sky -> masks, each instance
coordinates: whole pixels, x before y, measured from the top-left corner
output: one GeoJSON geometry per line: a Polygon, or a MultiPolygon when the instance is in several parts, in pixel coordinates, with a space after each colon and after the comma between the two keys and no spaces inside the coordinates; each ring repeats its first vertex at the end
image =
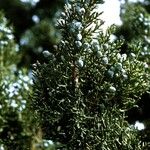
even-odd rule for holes
{"type": "MultiPolygon", "coordinates": [[[[104,12],[102,16],[102,18],[105,22],[104,28],[106,29],[107,27],[113,24],[120,25],[121,25],[122,22],[121,22],[119,14],[120,14],[120,4],[119,0],[104,0],[105,3],[102,5],[101,4],[99,8],[101,11],[105,11],[104,12]]],[[[139,1],[142,2],[145,0],[129,0],[129,2],[135,2],[139,1]]]]}
{"type": "Polygon", "coordinates": [[[111,25],[113,24],[120,25],[121,25],[121,21],[119,16],[120,12],[120,4],[119,0],[105,0],[105,3],[99,6],[98,10],[99,8],[99,10],[104,12],[101,17],[101,19],[105,21],[104,28],[106,28],[111,25]]]}

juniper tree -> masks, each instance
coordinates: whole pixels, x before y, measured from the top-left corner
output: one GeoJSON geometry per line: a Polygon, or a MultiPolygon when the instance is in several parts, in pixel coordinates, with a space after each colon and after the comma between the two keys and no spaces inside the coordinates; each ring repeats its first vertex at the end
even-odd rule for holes
{"type": "Polygon", "coordinates": [[[12,32],[12,28],[8,27],[8,22],[7,20],[1,12],[0,15],[0,149],[9,150],[9,149],[24,150],[29,148],[31,144],[31,138],[32,134],[30,128],[29,122],[30,118],[27,114],[26,109],[27,98],[27,94],[29,91],[29,86],[30,86],[29,82],[30,80],[27,75],[25,70],[17,70],[16,63],[20,60],[20,56],[18,54],[18,49],[19,51],[17,44],[15,44],[14,38],[12,32]]]}
{"type": "Polygon", "coordinates": [[[144,92],[148,90],[149,82],[149,74],[144,62],[139,60],[139,54],[141,50],[141,47],[136,45],[129,47],[137,52],[134,54],[121,54],[120,51],[123,41],[111,41],[110,36],[114,31],[114,26],[110,27],[104,34],[102,27],[104,22],[100,19],[101,15],[100,9],[97,11],[99,5],[103,3],[101,0],[69,0],[65,6],[65,8],[57,22],[56,25],[60,30],[62,35],[61,41],[58,45],[54,45],[54,51],[43,51],[43,55],[45,56],[45,63],[41,64],[39,62],[34,65],[34,75],[35,77],[32,103],[32,107],[34,111],[34,115],[38,118],[38,122],[42,129],[44,138],[61,143],[67,149],[108,149],[125,149],[143,149],[144,145],[139,139],[137,135],[137,131],[127,123],[125,113],[127,110],[134,106],[144,92]]]}

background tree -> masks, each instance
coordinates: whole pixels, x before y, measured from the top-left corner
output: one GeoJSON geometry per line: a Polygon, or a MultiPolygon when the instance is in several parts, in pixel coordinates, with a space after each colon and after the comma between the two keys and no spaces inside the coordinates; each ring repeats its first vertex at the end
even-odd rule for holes
{"type": "Polygon", "coordinates": [[[8,27],[8,23],[6,19],[3,15],[4,14],[0,13],[0,149],[4,149],[6,150],[13,149],[20,150],[20,149],[24,150],[29,148],[31,144],[30,142],[31,140],[32,134],[29,126],[29,116],[31,115],[26,116],[27,111],[26,113],[27,94],[29,91],[30,84],[30,80],[28,76],[27,75],[25,70],[17,70],[17,66],[16,65],[20,58],[20,55],[18,55],[18,45],[14,43],[14,38],[12,33],[12,29],[8,27]]]}
{"type": "Polygon", "coordinates": [[[48,49],[52,49],[52,45],[58,42],[60,38],[60,34],[55,30],[54,25],[54,21],[56,13],[59,9],[61,9],[64,4],[64,0],[55,0],[51,1],[47,0],[38,0],[40,1],[28,0],[24,1],[18,0],[0,0],[0,8],[5,14],[7,19],[9,20],[9,24],[11,24],[14,28],[14,34],[16,42],[20,45],[20,52],[22,56],[21,60],[17,63],[19,67],[23,66],[30,67],[32,63],[36,62],[36,60],[42,61],[43,59],[44,58],[40,55],[43,50],[48,49]]]}
{"type": "Polygon", "coordinates": [[[110,42],[110,36],[113,31],[113,26],[107,30],[106,34],[102,32],[102,27],[103,22],[100,18],[101,13],[96,11],[97,4],[101,4],[103,1],[87,0],[72,1],[74,0],[68,2],[65,8],[65,12],[61,12],[61,17],[58,21],[57,26],[61,31],[62,37],[60,44],[54,46],[55,50],[54,52],[46,50],[42,53],[45,57],[45,63],[37,63],[34,67],[35,70],[34,75],[35,76],[32,105],[42,129],[44,138],[52,140],[54,142],[59,142],[67,149],[144,149],[148,144],[140,142],[140,141],[137,135],[138,132],[127,123],[125,113],[128,110],[133,107],[140,98],[142,94],[148,90],[149,86],[149,73],[144,60],[140,60],[141,45],[133,44],[133,42],[127,50],[131,49],[133,51],[126,54],[120,54],[120,50],[123,44],[123,41],[118,41],[110,42]]]}
{"type": "MultiPolygon", "coordinates": [[[[125,40],[125,42],[122,47],[122,52],[129,53],[133,52],[130,46],[132,43],[137,45],[141,45],[142,49],[140,53],[139,54],[139,59],[144,61],[147,63],[146,65],[149,70],[150,62],[150,15],[150,2],[149,0],[145,0],[142,2],[136,2],[126,1],[122,1],[121,10],[121,19],[123,23],[118,29],[116,33],[117,36],[120,40],[120,38],[124,38],[125,40]]],[[[141,99],[138,103],[138,105],[139,107],[134,108],[129,111],[129,115],[128,120],[131,124],[137,120],[144,122],[148,120],[149,120],[150,116],[149,114],[150,102],[150,96],[149,92],[144,94],[143,95],[141,99]]],[[[147,126],[147,123],[144,125],[147,126]]]]}
{"type": "MultiPolygon", "coordinates": [[[[146,66],[150,71],[150,8],[150,2],[149,0],[145,0],[142,2],[138,2],[140,1],[135,2],[127,1],[120,1],[122,2],[121,9],[121,15],[122,24],[117,30],[116,34],[119,39],[125,39],[125,43],[122,45],[121,52],[124,53],[129,53],[134,51],[130,48],[131,43],[132,44],[141,45],[141,50],[139,54],[139,59],[146,62],[146,66]]],[[[143,131],[142,136],[144,135],[146,136],[147,134],[147,140],[150,141],[148,137],[149,137],[148,131],[150,127],[149,123],[150,117],[149,111],[150,105],[150,89],[149,91],[143,94],[140,101],[137,103],[138,107],[135,107],[128,111],[128,116],[127,120],[131,123],[133,123],[138,120],[144,123],[146,127],[147,128],[143,131]]]]}

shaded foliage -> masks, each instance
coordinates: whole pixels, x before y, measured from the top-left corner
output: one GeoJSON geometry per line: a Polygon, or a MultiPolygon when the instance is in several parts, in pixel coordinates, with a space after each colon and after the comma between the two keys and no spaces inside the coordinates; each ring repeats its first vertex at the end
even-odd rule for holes
{"type": "MultiPolygon", "coordinates": [[[[116,33],[117,36],[120,40],[120,38],[124,38],[125,39],[125,43],[122,47],[121,49],[122,53],[126,53],[133,52],[131,48],[129,52],[128,49],[132,43],[133,44],[140,43],[142,50],[139,54],[140,58],[139,59],[147,63],[146,65],[148,70],[150,70],[150,21],[150,2],[149,0],[145,0],[142,2],[133,2],[127,1],[123,3],[122,2],[121,11],[121,19],[123,23],[122,24],[118,29],[116,33]]],[[[140,132],[142,134],[141,138],[144,139],[144,138],[142,138],[144,134],[146,139],[149,139],[149,133],[147,132],[149,129],[149,123],[150,116],[148,112],[149,112],[150,104],[150,89],[149,91],[143,94],[139,102],[137,102],[137,106],[130,109],[127,113],[127,119],[129,123],[133,123],[138,120],[144,123],[145,127],[146,127],[145,130],[140,132]]]]}
{"type": "Polygon", "coordinates": [[[60,36],[54,27],[54,20],[53,20],[56,13],[59,9],[61,9],[64,4],[64,0],[53,0],[55,1],[41,0],[37,3],[29,2],[22,2],[19,0],[13,0],[15,1],[7,0],[0,0],[0,9],[5,13],[6,17],[9,21],[9,22],[14,28],[14,32],[15,38],[17,42],[20,46],[20,53],[22,54],[22,58],[18,65],[20,67],[22,66],[31,67],[30,65],[35,62],[36,62],[37,59],[42,61],[43,59],[40,55],[43,50],[46,49],[51,49],[53,44],[57,43],[60,37],[60,36]]]}

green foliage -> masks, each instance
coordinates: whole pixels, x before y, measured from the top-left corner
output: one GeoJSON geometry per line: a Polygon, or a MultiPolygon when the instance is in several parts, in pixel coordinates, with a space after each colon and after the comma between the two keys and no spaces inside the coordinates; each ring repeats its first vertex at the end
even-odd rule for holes
{"type": "Polygon", "coordinates": [[[110,27],[104,34],[103,29],[103,22],[100,18],[101,13],[96,10],[99,4],[103,4],[102,0],[68,0],[63,12],[60,14],[55,12],[65,3],[61,0],[54,1],[42,0],[36,3],[28,2],[22,2],[18,0],[13,1],[9,0],[1,1],[0,0],[0,7],[9,19],[9,23],[1,12],[0,15],[0,149],[11,150],[9,149],[24,150],[28,149],[35,150],[74,149],[115,149],[122,149],[126,150],[131,149],[149,149],[149,120],[144,121],[146,128],[144,131],[139,132],[126,121],[126,112],[131,108],[137,104],[143,94],[149,90],[150,81],[149,60],[149,25],[150,27],[148,3],[139,4],[125,3],[122,8],[122,15],[123,25],[115,33],[115,26],[110,27]],[[17,66],[24,66],[36,61],[37,57],[46,63],[37,63],[33,65],[34,71],[34,86],[33,92],[31,86],[32,83],[28,76],[28,71],[24,69],[18,69],[17,66]],[[120,39],[112,42],[110,37],[114,32],[120,39]],[[15,30],[8,27],[11,23],[15,30]],[[124,45],[128,45],[126,49],[123,49],[124,45]],[[15,44],[14,37],[18,44],[15,44]],[[43,50],[43,55],[39,55],[43,50]],[[31,106],[34,113],[32,115],[31,106]],[[59,18],[56,23],[57,16],[59,18]],[[122,38],[125,38],[125,42],[122,38]]]}
{"type": "Polygon", "coordinates": [[[5,17],[0,12],[0,146],[4,147],[6,149],[4,150],[10,149],[14,149],[18,150],[22,149],[26,149],[30,147],[31,133],[31,132],[28,127],[28,116],[25,115],[26,102],[27,98],[27,92],[29,92],[29,79],[26,74],[25,74],[21,71],[17,70],[16,64],[19,60],[20,56],[16,54],[18,54],[18,46],[15,44],[12,33],[12,29],[7,27],[7,21],[5,17]]]}
{"type": "MultiPolygon", "coordinates": [[[[60,9],[64,2],[60,0],[54,1],[45,1],[40,0],[38,3],[22,2],[18,0],[13,1],[7,0],[5,1],[0,1],[0,8],[5,14],[6,18],[5,18],[1,13],[0,18],[0,57],[0,96],[1,100],[0,105],[0,117],[1,121],[0,126],[0,148],[20,150],[21,149],[32,149],[34,144],[37,145],[37,140],[33,142],[37,135],[36,134],[38,127],[34,123],[35,118],[33,118],[28,107],[30,104],[30,99],[29,94],[32,90],[31,85],[31,79],[29,79],[28,74],[29,70],[23,69],[18,68],[17,66],[29,66],[32,62],[36,61],[37,57],[41,58],[38,56],[43,48],[46,49],[51,47],[52,43],[58,43],[60,34],[57,34],[52,22],[52,20],[57,10],[60,9]],[[32,20],[33,16],[36,16],[39,20],[39,22],[32,20]],[[13,30],[9,28],[10,24],[14,27],[13,30]],[[5,21],[7,17],[10,21],[5,21]],[[14,41],[18,42],[16,45],[14,41]],[[25,44],[20,43],[23,41],[25,44]]],[[[41,144],[43,148],[49,147],[46,149],[53,149],[54,145],[46,146],[49,144],[44,145],[47,141],[45,142],[41,140],[39,147],[41,150],[41,144]]],[[[34,146],[38,149],[38,147],[34,146]]]]}
{"type": "Polygon", "coordinates": [[[9,0],[0,0],[0,8],[4,13],[9,22],[14,28],[13,32],[15,39],[20,47],[21,58],[18,63],[19,68],[20,67],[24,66],[31,69],[31,64],[36,62],[37,58],[40,62],[43,61],[43,57],[41,57],[41,51],[52,48],[52,45],[58,42],[60,38],[60,36],[58,32],[54,27],[55,14],[56,16],[59,9],[61,9],[64,4],[64,0],[51,0],[53,1],[45,0],[41,0],[37,1],[31,0],[32,1],[28,0],[26,2],[19,0],[13,0],[15,1],[9,0]]]}
{"type": "MultiPolygon", "coordinates": [[[[125,38],[126,42],[125,43],[121,48],[122,52],[126,53],[130,53],[132,52],[138,54],[139,58],[137,58],[141,61],[145,62],[145,66],[148,74],[150,74],[150,46],[150,2],[149,0],[145,0],[142,2],[132,2],[126,1],[126,2],[122,4],[121,14],[121,18],[123,23],[118,29],[116,34],[118,38],[125,38]],[[136,47],[135,49],[130,48],[134,45],[135,48],[135,46],[139,46],[141,50],[140,51],[136,51],[136,47]]],[[[139,132],[139,137],[142,139],[140,140],[147,143],[143,149],[149,149],[149,145],[148,143],[150,142],[149,137],[149,126],[150,128],[149,122],[150,114],[149,116],[150,98],[150,89],[149,87],[149,91],[143,94],[140,100],[137,104],[137,110],[141,110],[139,111],[134,111],[135,108],[131,109],[130,112],[129,118],[130,122],[134,122],[134,121],[138,120],[144,123],[145,127],[145,129],[139,132]]]]}
{"type": "Polygon", "coordinates": [[[122,5],[121,14],[121,18],[123,23],[122,26],[118,27],[118,30],[116,34],[119,38],[125,38],[126,42],[126,43],[129,47],[129,49],[125,50],[122,51],[126,51],[124,52],[129,53],[133,52],[130,48],[130,44],[135,45],[139,44],[142,49],[139,54],[140,56],[139,58],[144,61],[146,61],[149,65],[150,50],[149,52],[150,46],[150,15],[141,3],[130,3],[128,2],[122,5]]]}
{"type": "Polygon", "coordinates": [[[42,127],[44,137],[55,142],[59,142],[64,145],[65,148],[70,149],[117,149],[142,149],[142,145],[138,137],[135,129],[129,126],[125,119],[125,111],[134,106],[144,92],[148,90],[149,86],[149,73],[145,67],[145,63],[139,59],[139,53],[142,47],[130,44],[130,47],[135,53],[120,54],[119,50],[124,43],[121,41],[111,42],[110,35],[115,31],[113,26],[104,33],[103,34],[102,27],[103,22],[100,18],[101,12],[96,11],[97,3],[102,3],[102,1],[88,0],[79,0],[77,1],[69,1],[65,6],[65,11],[61,13],[61,16],[56,25],[61,30],[62,38],[60,44],[54,46],[55,50],[54,52],[44,51],[43,54],[46,60],[43,64],[38,63],[34,65],[34,74],[35,78],[32,107],[42,127]]]}

